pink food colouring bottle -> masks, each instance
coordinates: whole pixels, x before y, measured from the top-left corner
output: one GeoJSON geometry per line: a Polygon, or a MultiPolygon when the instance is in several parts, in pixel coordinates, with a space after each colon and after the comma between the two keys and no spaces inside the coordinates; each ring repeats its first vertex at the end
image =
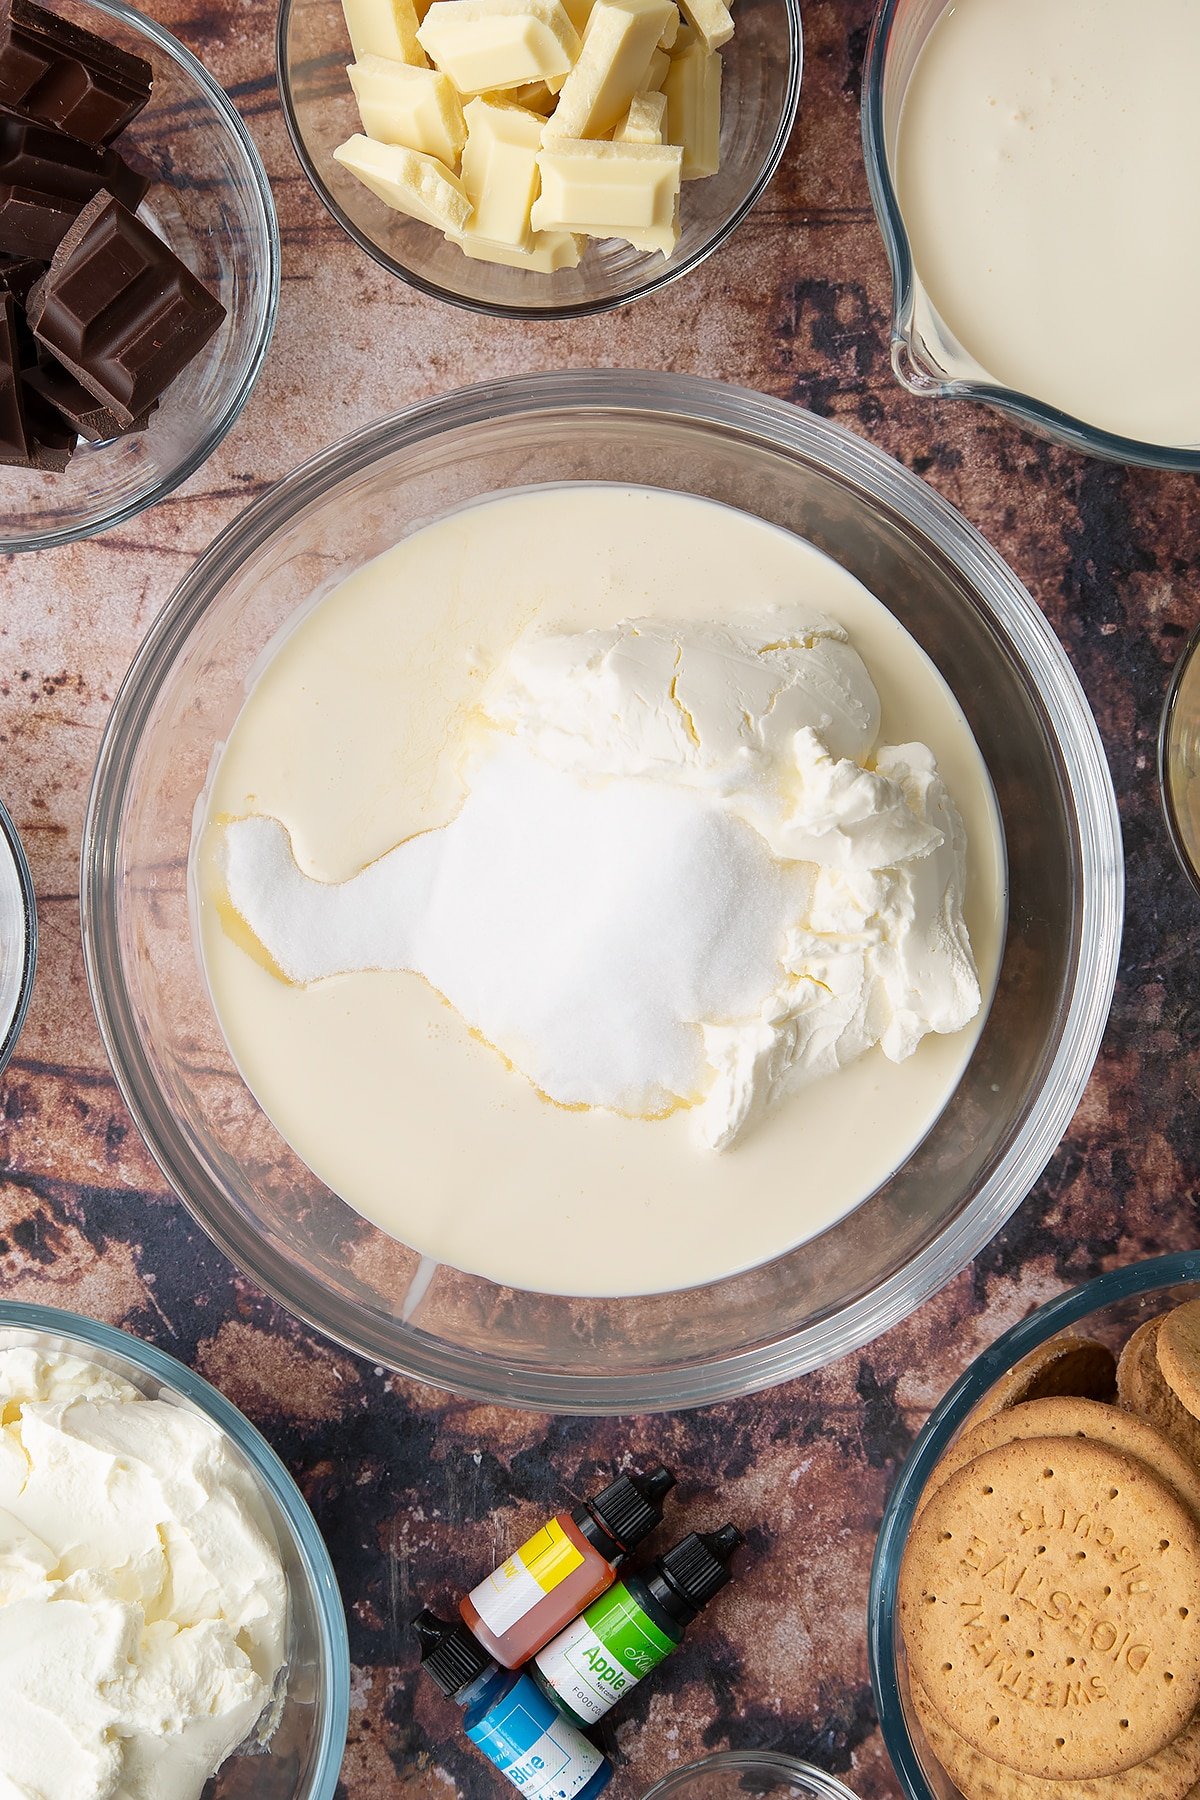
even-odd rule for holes
{"type": "Polygon", "coordinates": [[[612,1585],[622,1559],[662,1522],[664,1497],[676,1483],[673,1474],[660,1464],[645,1475],[623,1475],[575,1510],[560,1512],[460,1601],[459,1612],[472,1633],[503,1668],[514,1669],[525,1663],[612,1585]]]}

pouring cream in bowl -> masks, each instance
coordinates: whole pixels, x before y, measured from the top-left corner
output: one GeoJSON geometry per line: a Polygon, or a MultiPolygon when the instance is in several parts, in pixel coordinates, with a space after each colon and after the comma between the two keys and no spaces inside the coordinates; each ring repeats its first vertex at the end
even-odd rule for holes
{"type": "Polygon", "coordinates": [[[867,87],[865,129],[876,199],[897,276],[897,320],[898,373],[926,392],[995,397],[1057,436],[1129,460],[1167,461],[1200,448],[1200,342],[1195,325],[1200,269],[1200,207],[1195,203],[1193,175],[1200,162],[1200,9],[1186,0],[960,0],[948,6],[886,2],[876,23],[867,87]],[[1089,431],[1126,444],[1089,441],[1089,431]]]}

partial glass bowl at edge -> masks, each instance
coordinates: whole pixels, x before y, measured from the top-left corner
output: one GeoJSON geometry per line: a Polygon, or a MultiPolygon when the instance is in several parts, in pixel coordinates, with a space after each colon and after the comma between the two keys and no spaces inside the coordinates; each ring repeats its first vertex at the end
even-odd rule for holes
{"type": "MultiPolygon", "coordinates": [[[[307,464],[252,507],[217,539],[156,620],[116,701],[97,764],[85,830],[82,909],[88,979],[107,1050],[131,1112],[170,1183],[222,1250],[295,1313],[364,1357],[461,1394],[561,1412],[617,1413],[701,1404],[763,1388],[840,1357],[902,1319],[984,1247],[1029,1191],[1064,1133],[1095,1059],[1114,985],[1123,893],[1119,826],[1103,749],[1081,689],[1049,624],[1002,560],[941,497],[870,444],[790,405],[715,382],[606,370],[537,376],[478,386],[370,426],[307,464]],[[1009,927],[995,1002],[970,1068],[928,1139],[885,1186],[837,1225],[786,1256],[700,1289],[626,1299],[578,1300],[510,1290],[425,1260],[357,1216],[307,1171],[256,1107],[221,1038],[193,946],[186,863],[197,796],[243,702],[248,671],[297,608],[428,520],[490,492],[575,479],[664,487],[724,501],[809,538],[864,581],[928,651],[957,695],[989,766],[1008,836],[1009,927]]],[[[397,1180],[405,1179],[403,1128],[397,1120],[397,1180]]]]}
{"type": "Polygon", "coordinates": [[[12,1058],[29,1006],[37,962],[37,913],[32,874],[14,823],[0,800],[0,1074],[12,1058]]]}
{"type": "MultiPolygon", "coordinates": [[[[892,172],[902,107],[920,50],[952,0],[879,0],[865,54],[862,94],[862,141],[872,201],[889,260],[892,280],[891,356],[895,376],[910,392],[931,400],[966,399],[981,402],[1011,416],[1031,431],[1088,455],[1124,464],[1200,471],[1200,449],[1150,444],[1109,433],[982,375],[962,352],[936,315],[917,274],[892,172]]],[[[1114,344],[1113,355],[1136,355],[1136,347],[1114,344]]]]}
{"type": "Polygon", "coordinates": [[[719,173],[683,184],[680,244],[672,257],[640,252],[617,240],[590,240],[579,266],[547,275],[469,259],[432,227],[390,210],[332,158],[335,147],[362,128],[345,69],[352,56],[339,0],[280,0],[276,47],[280,99],[296,154],[319,199],[346,233],[384,268],[427,295],[490,315],[557,319],[598,313],[654,292],[694,269],[722,244],[755,204],[779,164],[796,116],[801,84],[803,45],[799,0],[737,0],[735,37],[722,49],[722,114],[719,173]]]}
{"type": "Polygon", "coordinates": [[[153,65],[151,101],[115,145],[155,179],[141,210],[180,257],[221,299],[227,316],[215,335],[170,387],[146,430],[79,447],[64,473],[0,467],[0,554],[65,544],[111,528],[163,499],[211,456],[245,406],[262,366],[274,327],[280,280],[279,235],[271,190],[256,148],[232,102],[195,56],[157,22],[120,0],[55,0],[55,10],[153,65]]]}
{"type": "Polygon", "coordinates": [[[783,1754],[766,1751],[728,1751],[715,1754],[670,1772],[650,1789],[643,1800],[767,1800],[856,1800],[843,1784],[812,1765],[783,1754]]]}
{"type": "Polygon", "coordinates": [[[223,1433],[249,1472],[274,1532],[287,1580],[290,1612],[286,1698],[268,1747],[232,1756],[205,1789],[205,1800],[224,1800],[253,1791],[256,1800],[334,1800],[345,1746],[349,1707],[350,1660],[345,1614],[328,1551],[297,1486],[270,1447],[243,1415],[213,1387],[171,1356],[126,1333],[69,1311],[0,1300],[0,1348],[23,1343],[47,1352],[64,1350],[112,1371],[152,1399],[165,1398],[203,1415],[223,1433]]]}
{"type": "Polygon", "coordinates": [[[911,1703],[898,1617],[897,1586],[909,1531],[931,1472],[989,1390],[1015,1365],[1052,1338],[1064,1332],[1097,1338],[1118,1352],[1140,1323],[1196,1296],[1200,1279],[1200,1252],[1183,1252],[1152,1259],[1111,1271],[1047,1303],[1002,1336],[972,1363],[935,1409],[909,1453],[888,1502],[876,1546],[869,1599],[868,1644],[874,1695],[884,1741],[907,1800],[960,1800],[960,1790],[932,1756],[911,1703]]]}

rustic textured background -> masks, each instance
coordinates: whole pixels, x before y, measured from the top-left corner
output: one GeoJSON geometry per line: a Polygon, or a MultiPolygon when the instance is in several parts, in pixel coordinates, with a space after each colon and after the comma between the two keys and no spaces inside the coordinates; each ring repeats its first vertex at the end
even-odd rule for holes
{"type": "Polygon", "coordinates": [[[219,1384],[265,1432],[296,1474],[326,1533],[344,1591],[356,1670],[344,1789],[349,1800],[442,1796],[478,1800],[507,1789],[455,1737],[456,1712],[415,1677],[403,1623],[417,1589],[442,1602],[623,1450],[680,1467],[690,1521],[756,1520],[752,1565],[679,1653],[625,1708],[614,1736],[624,1757],[613,1800],[633,1800],[672,1763],[721,1745],[778,1747],[812,1757],[872,1800],[896,1793],[873,1721],[865,1656],[864,1604],[873,1538],[896,1466],[930,1406],[983,1344],[1045,1297],[1097,1269],[1195,1241],[1200,906],[1172,861],[1157,808],[1153,739],[1170,664],[1200,612],[1194,482],[1180,476],[1124,472],[1050,449],[972,408],[931,409],[893,384],[885,347],[888,277],[866,197],[856,108],[870,0],[809,0],[802,120],[781,172],[757,212],[699,274],[628,311],[577,326],[501,323],[447,310],[389,280],[337,233],[295,165],[275,99],[269,4],[151,0],[152,8],[206,59],[245,113],[267,163],[284,229],[284,293],[274,351],[245,415],[215,458],[182,492],[122,530],[72,549],[9,562],[0,573],[0,787],[27,845],[39,892],[43,955],[29,1023],[0,1091],[0,1281],[7,1296],[77,1308],[153,1339],[219,1384]],[[127,1118],[103,1058],[86,995],[79,942],[77,866],[86,784],[113,691],[151,618],[220,525],[299,460],[374,416],[473,379],[565,364],[665,366],[756,385],[861,430],[944,491],[1011,561],[1063,636],[1101,721],[1121,802],[1130,875],[1129,925],[1117,1003],[1102,1059],[1069,1136],[1010,1229],[936,1300],[866,1352],[773,1394],[700,1414],[629,1424],[545,1419],[464,1404],[379,1374],[300,1329],[224,1263],[167,1193],[127,1118]]]}

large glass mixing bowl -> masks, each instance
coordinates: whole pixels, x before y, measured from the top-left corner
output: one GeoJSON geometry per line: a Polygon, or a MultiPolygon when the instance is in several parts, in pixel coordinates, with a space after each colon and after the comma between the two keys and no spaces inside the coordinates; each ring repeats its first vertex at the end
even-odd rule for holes
{"type": "MultiPolygon", "coordinates": [[[[1122,911],[1120,835],[1108,769],[1086,699],[1054,634],[1020,583],[978,534],[927,486],[863,440],[786,404],[714,382],[607,370],[546,375],[477,386],[371,426],[302,467],[221,534],[158,617],[119,693],[97,763],[84,839],[83,926],[88,975],[104,1041],[128,1105],[169,1182],[225,1253],[294,1312],[369,1359],[461,1393],[560,1411],[612,1413],[693,1405],[762,1388],[845,1355],[904,1317],[984,1246],[1028,1193],[1066,1129],[1094,1061],[1113,993],[1122,911]],[[930,1135],[891,1180],[848,1217],[788,1255],[700,1289],[633,1298],[579,1300],[505,1289],[426,1260],[363,1220],[303,1167],[258,1107],[234,1066],[211,1007],[189,921],[187,867],[195,804],[266,645],[310,598],[446,510],[500,490],[564,480],[604,480],[676,489],[728,503],[808,537],[863,580],[926,649],[960,700],[990,770],[1006,828],[1010,878],[1008,934],[993,1008],[968,1072],[930,1135]]],[[[396,1180],[405,1181],[403,1124],[397,1112],[396,1180]]]]}

